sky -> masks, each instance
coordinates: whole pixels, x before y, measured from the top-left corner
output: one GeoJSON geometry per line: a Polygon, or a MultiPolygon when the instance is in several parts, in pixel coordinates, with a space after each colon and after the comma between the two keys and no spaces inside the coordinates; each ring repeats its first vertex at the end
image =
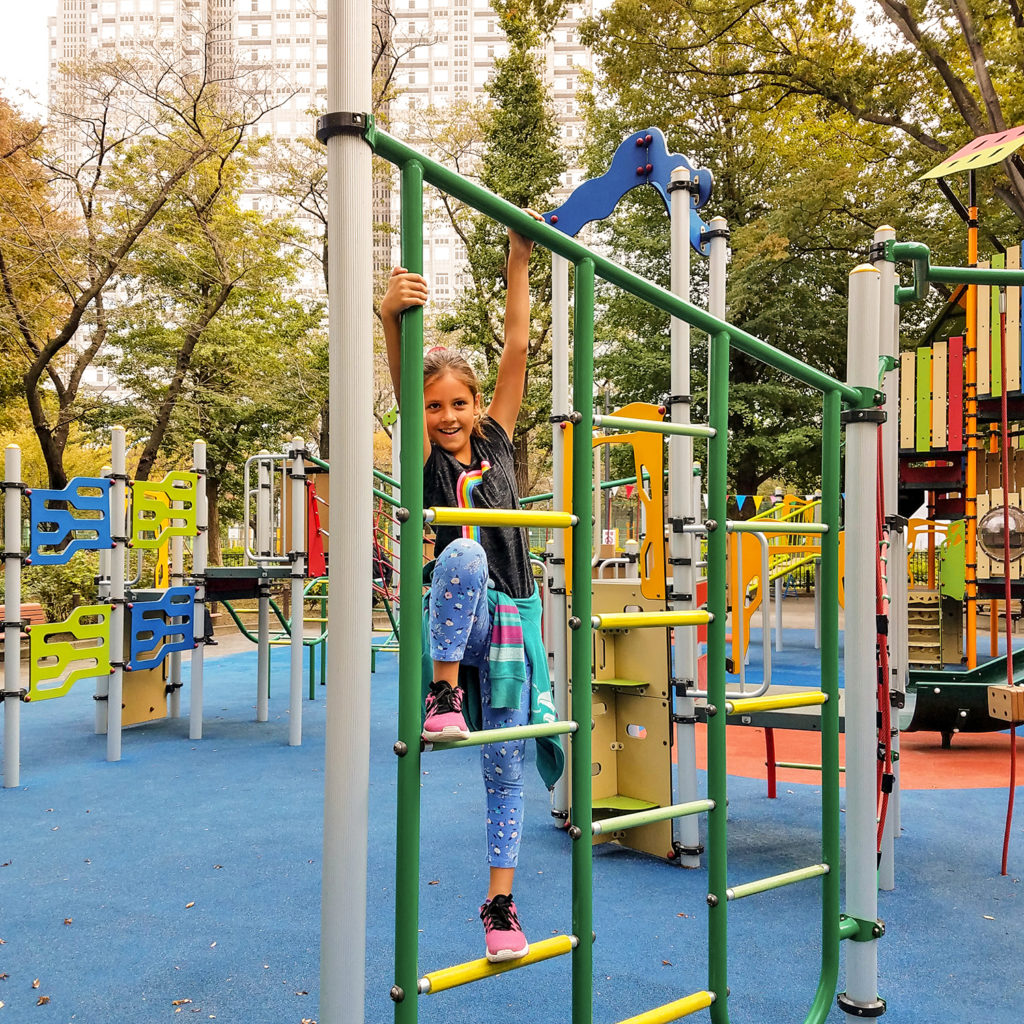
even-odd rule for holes
{"type": "Polygon", "coordinates": [[[27,112],[38,117],[46,100],[47,55],[48,42],[46,27],[47,17],[55,12],[57,0],[0,0],[0,24],[3,28],[0,34],[0,77],[3,81],[4,95],[15,100],[27,112]],[[19,90],[27,90],[35,94],[36,100],[32,103],[19,95],[19,90]]]}

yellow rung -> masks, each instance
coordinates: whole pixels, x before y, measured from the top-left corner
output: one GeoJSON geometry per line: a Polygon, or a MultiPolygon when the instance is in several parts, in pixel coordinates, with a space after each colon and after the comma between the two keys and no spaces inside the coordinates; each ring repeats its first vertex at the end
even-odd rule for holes
{"type": "Polygon", "coordinates": [[[593,616],[591,621],[594,629],[643,628],[704,625],[713,621],[713,615],[706,611],[699,610],[695,611],[658,611],[609,613],[593,616]]]}
{"type": "Polygon", "coordinates": [[[484,958],[445,968],[427,974],[418,981],[418,994],[432,994],[556,957],[570,952],[577,944],[576,936],[562,935],[532,943],[526,956],[516,960],[493,963],[484,958]]]}
{"type": "Polygon", "coordinates": [[[741,698],[726,702],[726,713],[731,714],[743,714],[752,712],[767,711],[824,704],[827,700],[827,695],[820,691],[805,691],[783,695],[741,698]]]}
{"type": "Polygon", "coordinates": [[[682,1018],[700,1010],[710,1007],[715,1000],[715,995],[708,991],[699,991],[681,999],[630,1018],[621,1022],[621,1024],[665,1024],[682,1018]]]}
{"type": "Polygon", "coordinates": [[[424,521],[438,525],[498,526],[525,527],[532,526],[542,527],[565,528],[575,525],[578,519],[572,513],[540,510],[478,509],[451,507],[433,507],[425,510],[424,521]]]}

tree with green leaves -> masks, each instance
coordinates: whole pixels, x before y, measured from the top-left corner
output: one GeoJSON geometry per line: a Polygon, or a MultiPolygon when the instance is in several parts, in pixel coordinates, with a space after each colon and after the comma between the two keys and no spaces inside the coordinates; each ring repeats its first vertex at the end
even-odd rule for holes
{"type": "MultiPolygon", "coordinates": [[[[487,89],[491,106],[484,119],[484,144],[479,170],[481,184],[519,207],[544,210],[552,205],[552,197],[565,164],[559,149],[557,124],[544,87],[535,50],[545,31],[549,31],[563,4],[516,5],[497,2],[496,10],[509,43],[509,53],[495,62],[495,74],[487,89]]],[[[486,393],[492,388],[503,344],[502,311],[506,284],[507,235],[502,227],[482,216],[452,209],[452,223],[466,250],[469,282],[451,314],[438,315],[434,325],[464,349],[481,354],[485,369],[481,382],[486,393]]],[[[538,254],[531,266],[531,289],[534,299],[525,393],[514,440],[520,493],[529,493],[531,485],[531,447],[549,444],[542,427],[547,428],[551,391],[551,356],[550,265],[538,254]]]]}
{"type": "MultiPolygon", "coordinates": [[[[283,296],[282,281],[251,279],[233,290],[229,299],[205,327],[182,372],[178,394],[162,432],[159,465],[188,462],[195,437],[202,437],[207,445],[206,493],[209,505],[210,557],[214,565],[220,562],[220,520],[224,512],[232,522],[241,518],[242,471],[246,457],[264,448],[278,452],[286,439],[297,434],[308,437],[317,422],[318,392],[323,382],[319,360],[323,347],[321,307],[283,296]]],[[[167,368],[181,348],[183,331],[141,310],[138,324],[116,337],[120,354],[114,371],[131,396],[113,410],[134,436],[153,437],[156,419],[166,405],[167,368]]]]}
{"type": "Polygon", "coordinates": [[[31,149],[31,164],[3,160],[0,194],[26,191],[40,176],[48,183],[47,202],[57,213],[46,230],[47,213],[41,206],[12,221],[13,230],[0,236],[0,311],[6,354],[21,376],[20,389],[44,457],[51,486],[62,487],[68,482],[62,458],[72,426],[90,403],[82,387],[84,375],[107,342],[122,272],[133,250],[185,181],[209,161],[231,161],[262,116],[278,102],[264,84],[249,76],[232,81],[190,56],[171,56],[155,42],[148,51],[107,61],[83,61],[66,65],[42,144],[31,149]],[[28,276],[45,294],[35,295],[22,284],[28,276]]]}
{"type": "MultiPolygon", "coordinates": [[[[732,256],[727,297],[729,321],[839,378],[845,374],[846,303],[848,270],[865,258],[873,229],[886,222],[895,226],[901,236],[929,242],[938,253],[954,257],[955,219],[930,188],[905,173],[913,140],[887,126],[860,119],[799,89],[765,89],[760,79],[758,17],[791,31],[811,53],[832,53],[836,68],[862,45],[850,36],[849,9],[842,4],[741,4],[725,7],[687,0],[642,5],[618,0],[585,30],[599,66],[590,105],[589,170],[602,173],[617,142],[630,131],[652,124],[665,128],[672,149],[713,170],[716,184],[704,216],[725,215],[731,229],[732,256]]],[[[734,355],[731,366],[730,487],[747,494],[780,477],[797,486],[811,487],[819,471],[819,398],[746,356],[734,355]]],[[[609,352],[598,364],[625,397],[661,398],[669,393],[668,320],[626,296],[608,292],[597,333],[609,352]]],[[[651,189],[632,192],[608,227],[608,243],[627,265],[665,284],[668,278],[668,228],[663,206],[651,189]]],[[[693,390],[698,400],[694,416],[702,416],[706,340],[694,333],[693,390]]],[[[937,305],[906,309],[908,329],[920,324],[937,305]]],[[[698,256],[693,262],[696,298],[702,300],[706,265],[698,256]]]]}

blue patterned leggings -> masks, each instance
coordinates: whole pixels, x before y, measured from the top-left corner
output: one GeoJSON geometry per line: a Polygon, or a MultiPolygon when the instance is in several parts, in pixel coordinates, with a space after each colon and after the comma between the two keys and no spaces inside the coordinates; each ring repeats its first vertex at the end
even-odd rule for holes
{"type": "MultiPolygon", "coordinates": [[[[482,726],[486,729],[525,725],[528,721],[530,700],[530,664],[526,662],[527,678],[517,709],[492,708],[488,659],[492,629],[487,600],[488,565],[485,550],[475,541],[459,537],[444,549],[434,567],[429,600],[430,656],[435,661],[458,662],[477,668],[480,682],[482,726]]],[[[517,865],[523,816],[523,763],[525,740],[483,745],[481,749],[481,764],[487,799],[487,860],[490,867],[513,868],[517,865]]]]}

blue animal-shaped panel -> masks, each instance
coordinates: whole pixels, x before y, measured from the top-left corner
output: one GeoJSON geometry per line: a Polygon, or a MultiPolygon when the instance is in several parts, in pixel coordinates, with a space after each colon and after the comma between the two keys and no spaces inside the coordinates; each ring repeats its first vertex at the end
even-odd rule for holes
{"type": "Polygon", "coordinates": [[[27,493],[30,501],[30,549],[27,564],[44,565],[65,564],[79,550],[109,549],[111,545],[109,496],[111,480],[107,478],[73,478],[63,490],[28,489],[27,493]]]}
{"type": "Polygon", "coordinates": [[[192,650],[194,646],[194,611],[195,587],[175,587],[167,589],[159,599],[150,601],[134,601],[129,603],[129,661],[126,667],[131,671],[157,667],[166,655],[174,651],[192,650]]]}
{"type": "MultiPolygon", "coordinates": [[[[573,237],[589,222],[606,218],[628,191],[641,185],[651,185],[660,193],[669,214],[671,210],[669,191],[672,170],[681,166],[689,170],[697,190],[691,194],[692,211],[698,210],[708,202],[713,184],[713,175],[709,169],[695,168],[687,156],[669,153],[664,135],[659,128],[652,127],[630,135],[617,147],[608,171],[599,177],[583,182],[570,195],[562,206],[544,215],[544,220],[573,237]]],[[[707,255],[707,243],[702,237],[708,228],[699,216],[691,215],[690,242],[695,251],[707,255]]]]}

